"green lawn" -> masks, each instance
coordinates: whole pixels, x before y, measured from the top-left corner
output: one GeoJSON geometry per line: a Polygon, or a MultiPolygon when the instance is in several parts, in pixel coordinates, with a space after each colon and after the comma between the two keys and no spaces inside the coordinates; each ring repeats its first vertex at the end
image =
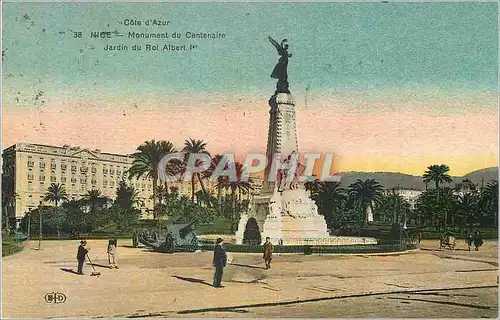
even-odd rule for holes
{"type": "Polygon", "coordinates": [[[8,256],[16,253],[22,251],[24,247],[23,242],[17,242],[8,234],[7,233],[2,231],[2,257],[8,256]]]}

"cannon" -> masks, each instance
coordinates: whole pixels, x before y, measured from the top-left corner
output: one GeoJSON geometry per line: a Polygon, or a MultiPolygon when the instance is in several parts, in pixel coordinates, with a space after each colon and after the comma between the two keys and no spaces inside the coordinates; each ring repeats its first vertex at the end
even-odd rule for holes
{"type": "Polygon", "coordinates": [[[158,231],[148,230],[143,230],[138,236],[138,241],[142,244],[156,251],[165,252],[184,251],[193,252],[197,250],[198,246],[198,238],[194,231],[194,225],[197,220],[193,220],[188,223],[180,224],[175,224],[167,226],[167,230],[160,233],[158,231]]]}

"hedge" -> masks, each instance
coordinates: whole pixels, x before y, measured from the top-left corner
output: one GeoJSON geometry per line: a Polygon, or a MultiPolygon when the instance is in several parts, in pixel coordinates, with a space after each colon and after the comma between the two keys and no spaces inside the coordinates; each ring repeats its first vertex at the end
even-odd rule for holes
{"type": "MultiPolygon", "coordinates": [[[[301,245],[279,246],[274,246],[274,253],[297,253],[312,254],[335,253],[353,254],[358,253],[376,253],[399,252],[411,249],[415,249],[416,245],[410,245],[394,243],[393,244],[361,245],[333,245],[317,246],[301,245]]],[[[227,252],[258,253],[262,253],[262,246],[258,245],[243,245],[225,244],[224,247],[227,252]]],[[[212,251],[214,246],[205,244],[198,247],[204,251],[212,251]]]]}
{"type": "Polygon", "coordinates": [[[19,252],[23,250],[24,248],[25,247],[21,244],[9,243],[2,243],[2,257],[8,256],[19,252]]]}

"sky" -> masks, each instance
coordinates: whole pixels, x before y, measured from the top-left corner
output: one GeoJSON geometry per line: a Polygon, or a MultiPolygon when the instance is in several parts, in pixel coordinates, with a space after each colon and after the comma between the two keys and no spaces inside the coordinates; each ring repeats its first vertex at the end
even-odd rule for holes
{"type": "Polygon", "coordinates": [[[233,152],[241,157],[250,152],[265,152],[269,118],[267,101],[274,92],[276,81],[269,76],[279,56],[267,38],[288,39],[292,55],[288,69],[290,88],[296,103],[298,139],[301,152],[334,152],[333,171],[383,171],[422,174],[430,164],[448,164],[454,176],[498,164],[498,3],[477,3],[137,3],[3,3],[2,148],[21,142],[58,145],[69,144],[108,152],[131,153],[145,140],[168,140],[180,148],[186,138],[204,139],[211,154],[233,152]],[[129,39],[128,33],[168,33],[169,39],[129,39]],[[226,37],[217,39],[186,39],[186,33],[222,33],[226,37]],[[89,38],[92,31],[112,31],[112,37],[104,39],[89,38]],[[185,51],[163,51],[164,44],[187,46],[185,51]],[[148,19],[170,21],[167,26],[144,25],[148,19]],[[126,45],[128,50],[108,51],[105,46],[126,45]],[[159,44],[159,51],[145,51],[146,44],[159,44]],[[127,26],[125,19],[141,21],[141,25],[127,26]],[[141,51],[132,50],[132,45],[141,45],[141,51]],[[179,33],[181,38],[171,38],[173,33],[179,33]]]}

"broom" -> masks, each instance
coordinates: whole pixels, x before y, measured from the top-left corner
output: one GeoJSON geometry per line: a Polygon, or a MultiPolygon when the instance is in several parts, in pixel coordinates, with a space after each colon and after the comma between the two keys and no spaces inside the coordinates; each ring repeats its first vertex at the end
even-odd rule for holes
{"type": "Polygon", "coordinates": [[[94,271],[91,274],[91,276],[97,276],[101,275],[101,273],[96,271],[96,270],[92,262],[91,261],[90,257],[89,256],[87,252],[87,257],[94,271]]]}

